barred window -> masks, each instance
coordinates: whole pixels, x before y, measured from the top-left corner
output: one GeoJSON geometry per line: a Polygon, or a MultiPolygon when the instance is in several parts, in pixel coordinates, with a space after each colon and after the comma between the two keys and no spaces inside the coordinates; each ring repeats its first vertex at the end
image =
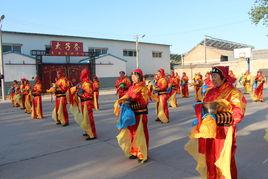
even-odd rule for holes
{"type": "Polygon", "coordinates": [[[155,58],[162,58],[162,52],[152,52],[152,57],[155,58]]]}
{"type": "Polygon", "coordinates": [[[21,53],[21,46],[23,45],[15,44],[5,44],[2,46],[3,52],[10,52],[21,53]]]}
{"type": "Polygon", "coordinates": [[[108,48],[89,48],[89,52],[95,52],[96,56],[98,56],[103,55],[108,53],[108,48]]]}
{"type": "Polygon", "coordinates": [[[123,50],[123,56],[135,57],[136,55],[136,51],[134,50],[123,50]]]}

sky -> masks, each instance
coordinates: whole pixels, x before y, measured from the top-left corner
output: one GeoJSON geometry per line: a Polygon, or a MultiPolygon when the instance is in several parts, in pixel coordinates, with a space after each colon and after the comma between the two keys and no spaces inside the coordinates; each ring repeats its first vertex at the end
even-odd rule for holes
{"type": "Polygon", "coordinates": [[[42,33],[65,35],[73,35],[90,37],[105,38],[128,40],[135,40],[133,35],[140,34],[146,34],[140,41],[167,44],[171,45],[171,53],[175,53],[179,54],[187,52],[203,39],[205,35],[236,42],[252,45],[257,49],[264,49],[268,48],[268,28],[260,24],[257,26],[251,23],[248,13],[255,0],[130,0],[41,0],[0,0],[0,14],[4,14],[5,18],[3,22],[3,30],[12,31],[42,33]]]}

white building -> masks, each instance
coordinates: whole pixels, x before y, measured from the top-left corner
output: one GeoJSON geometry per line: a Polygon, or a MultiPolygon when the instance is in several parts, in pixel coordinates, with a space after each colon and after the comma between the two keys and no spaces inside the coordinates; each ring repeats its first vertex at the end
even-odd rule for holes
{"type": "MultiPolygon", "coordinates": [[[[104,55],[104,58],[97,58],[96,63],[96,70],[97,74],[100,78],[111,77],[117,76],[119,70],[125,70],[128,76],[132,70],[136,68],[136,59],[135,42],[131,41],[108,39],[74,36],[72,36],[31,33],[19,32],[3,31],[3,41],[4,63],[8,64],[11,57],[4,55],[8,52],[20,53],[27,56],[31,56],[31,50],[45,50],[51,43],[51,41],[60,41],[83,42],[83,52],[94,51],[100,55],[104,55]],[[110,63],[110,66],[103,67],[98,61],[110,63]],[[118,66],[118,62],[114,62],[118,60],[125,63],[125,68],[122,64],[118,66]],[[107,73],[107,68],[111,74],[110,76],[107,73]]],[[[153,74],[160,68],[164,68],[168,74],[170,70],[170,45],[140,42],[139,45],[140,67],[144,72],[144,74],[153,74]]],[[[67,58],[64,56],[43,56],[43,63],[77,63],[88,57],[73,57],[67,58]]],[[[31,72],[22,68],[23,72],[29,73],[31,72]]],[[[9,75],[9,71],[5,71],[5,76],[9,75]]],[[[20,73],[14,76],[19,76],[22,74],[20,73]]],[[[22,65],[22,58],[20,64],[22,65]]],[[[19,64],[19,61],[15,62],[19,64]]],[[[36,71],[32,71],[33,74],[36,71]]]]}

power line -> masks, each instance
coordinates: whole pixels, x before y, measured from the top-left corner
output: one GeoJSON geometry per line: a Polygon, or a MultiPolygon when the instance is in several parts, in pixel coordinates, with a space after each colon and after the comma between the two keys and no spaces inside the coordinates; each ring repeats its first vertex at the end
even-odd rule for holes
{"type": "Polygon", "coordinates": [[[215,29],[228,26],[240,24],[247,22],[248,22],[248,18],[247,20],[245,19],[243,20],[241,20],[228,23],[216,25],[214,26],[200,27],[202,28],[191,29],[183,31],[171,33],[165,34],[150,34],[153,36],[171,36],[175,35],[188,33],[201,31],[215,29]]]}

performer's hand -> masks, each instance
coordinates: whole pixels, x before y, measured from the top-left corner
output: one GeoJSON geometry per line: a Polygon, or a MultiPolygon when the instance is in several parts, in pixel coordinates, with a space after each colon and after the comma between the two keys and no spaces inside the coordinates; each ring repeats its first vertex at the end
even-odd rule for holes
{"type": "Polygon", "coordinates": [[[204,119],[209,116],[212,117],[216,122],[217,120],[217,118],[215,114],[207,113],[201,118],[204,119]]]}

